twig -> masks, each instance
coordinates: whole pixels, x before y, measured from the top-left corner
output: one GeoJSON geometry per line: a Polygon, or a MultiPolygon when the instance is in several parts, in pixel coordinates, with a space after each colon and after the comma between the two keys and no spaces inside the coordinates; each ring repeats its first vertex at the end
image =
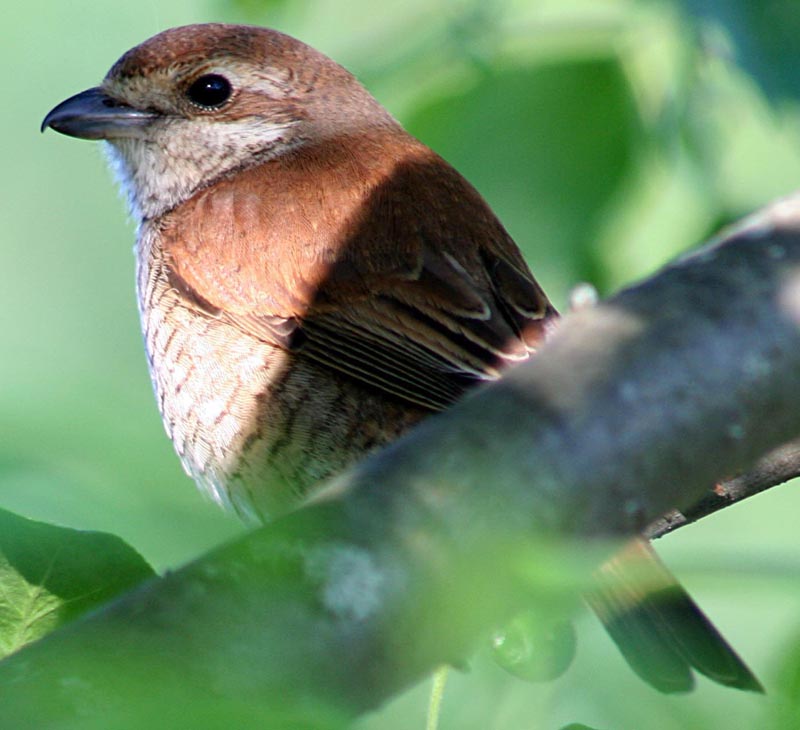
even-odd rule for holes
{"type": "Polygon", "coordinates": [[[756,467],[737,477],[724,481],[717,485],[696,503],[684,511],[672,510],[651,524],[644,532],[649,539],[657,539],[681,527],[694,522],[719,510],[800,476],[800,441],[794,441],[779,447],[757,462],[756,467]]]}

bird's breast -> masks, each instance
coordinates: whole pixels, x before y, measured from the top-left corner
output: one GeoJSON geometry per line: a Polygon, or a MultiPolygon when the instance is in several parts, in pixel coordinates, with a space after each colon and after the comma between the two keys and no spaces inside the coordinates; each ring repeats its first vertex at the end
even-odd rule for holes
{"type": "Polygon", "coordinates": [[[137,278],[138,300],[149,369],[162,420],[187,473],[217,502],[235,509],[239,514],[263,518],[291,507],[312,485],[337,472],[373,448],[390,442],[421,417],[417,412],[362,389],[346,377],[333,376],[328,369],[258,339],[221,318],[210,315],[170,284],[168,264],[161,248],[158,227],[142,227],[137,248],[137,278]]]}
{"type": "Polygon", "coordinates": [[[218,502],[235,507],[240,512],[252,511],[253,498],[231,489],[242,466],[242,459],[253,440],[269,440],[271,432],[260,428],[259,404],[267,401],[280,371],[287,366],[285,354],[198,310],[170,285],[166,261],[162,255],[157,231],[143,229],[138,245],[137,266],[138,301],[150,375],[165,428],[187,472],[218,502]]]}

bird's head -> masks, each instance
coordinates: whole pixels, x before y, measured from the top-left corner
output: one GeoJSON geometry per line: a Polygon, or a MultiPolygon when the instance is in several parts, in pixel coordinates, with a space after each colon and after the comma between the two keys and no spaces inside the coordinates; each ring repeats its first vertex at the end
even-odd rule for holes
{"type": "Polygon", "coordinates": [[[327,137],[356,133],[372,126],[397,125],[393,119],[350,73],[324,55],[286,35],[264,28],[218,24],[183,26],[160,33],[121,56],[99,86],[73,96],[55,107],[45,118],[42,125],[71,136],[108,141],[111,160],[137,219],[159,216],[218,179],[305,145],[323,142],[327,137]]]}

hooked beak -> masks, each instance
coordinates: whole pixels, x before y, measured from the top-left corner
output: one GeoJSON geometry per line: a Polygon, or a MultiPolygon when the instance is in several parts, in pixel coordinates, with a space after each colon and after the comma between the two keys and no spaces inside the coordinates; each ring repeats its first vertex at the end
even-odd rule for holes
{"type": "Polygon", "coordinates": [[[85,139],[108,139],[140,136],[142,130],[159,116],[155,112],[136,109],[112,98],[99,88],[95,87],[70,97],[53,108],[45,117],[41,126],[42,133],[49,127],[62,134],[85,139]]]}

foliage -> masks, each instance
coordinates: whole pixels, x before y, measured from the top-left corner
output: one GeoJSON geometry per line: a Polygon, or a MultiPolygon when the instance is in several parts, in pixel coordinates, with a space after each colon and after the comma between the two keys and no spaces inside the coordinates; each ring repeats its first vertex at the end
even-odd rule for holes
{"type": "Polygon", "coordinates": [[[78,531],[25,519],[0,509],[0,656],[5,656],[130,588],[154,574],[138,553],[115,536],[102,533],[78,531]]]}

